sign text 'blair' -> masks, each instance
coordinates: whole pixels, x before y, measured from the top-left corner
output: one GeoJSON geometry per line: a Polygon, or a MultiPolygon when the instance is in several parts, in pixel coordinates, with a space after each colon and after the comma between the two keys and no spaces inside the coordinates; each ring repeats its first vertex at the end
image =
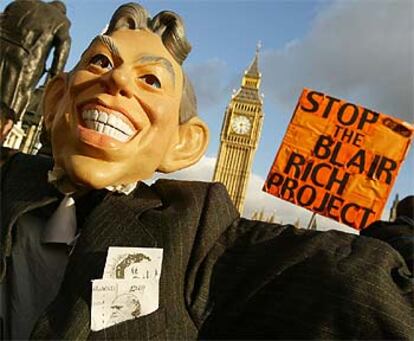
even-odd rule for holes
{"type": "Polygon", "coordinates": [[[381,218],[381,214],[402,162],[407,152],[414,133],[414,128],[406,122],[312,90],[304,89],[293,116],[264,186],[265,191],[278,197],[355,228],[362,229],[372,222],[381,218]]]}

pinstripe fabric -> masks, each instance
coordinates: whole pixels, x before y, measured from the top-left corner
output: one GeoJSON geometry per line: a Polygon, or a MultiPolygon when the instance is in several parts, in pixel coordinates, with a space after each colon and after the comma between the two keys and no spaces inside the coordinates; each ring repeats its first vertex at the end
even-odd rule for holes
{"type": "Polygon", "coordinates": [[[226,252],[217,263],[214,284],[211,288],[211,299],[215,307],[200,333],[207,339],[311,339],[410,339],[414,336],[413,279],[402,257],[386,244],[371,238],[358,237],[335,231],[325,233],[274,226],[273,233],[268,225],[264,230],[262,223],[243,221],[238,224],[247,227],[247,234],[239,236],[235,246],[226,252]]]}
{"type": "Polygon", "coordinates": [[[25,156],[21,154],[16,154],[6,164],[1,167],[1,217],[0,252],[0,280],[4,278],[5,274],[5,256],[10,256],[11,250],[11,228],[19,215],[31,209],[42,206],[55,201],[63,197],[52,186],[47,183],[47,172],[37,172],[33,170],[39,167],[49,169],[53,166],[50,158],[42,157],[25,156]],[[20,178],[14,178],[6,179],[6,174],[17,172],[20,178]],[[46,184],[41,186],[38,184],[46,184]],[[7,171],[11,168],[10,172],[7,171]]]}
{"type": "Polygon", "coordinates": [[[413,273],[414,269],[414,220],[407,217],[398,217],[395,221],[391,222],[385,221],[377,221],[373,223],[365,229],[361,231],[361,235],[368,237],[376,238],[385,241],[397,249],[404,258],[409,268],[413,273]]]}
{"type": "MultiPolygon", "coordinates": [[[[337,232],[320,233],[312,231],[297,230],[292,227],[240,220],[223,186],[219,184],[163,180],[150,187],[142,184],[129,197],[110,193],[86,216],[79,240],[70,258],[61,289],[56,299],[37,324],[32,337],[44,339],[122,339],[147,340],[151,339],[240,338],[296,339],[301,338],[387,338],[407,339],[413,334],[412,283],[402,257],[385,243],[369,238],[361,238],[337,232]],[[128,321],[98,332],[90,332],[89,325],[91,294],[91,279],[101,278],[108,246],[163,247],[164,255],[160,285],[160,308],[153,314],[128,321]]],[[[41,165],[38,159],[20,158],[18,161],[38,173],[44,173],[47,162],[41,165]]],[[[15,187],[13,176],[5,184],[8,191],[15,187]]],[[[5,207],[16,213],[15,203],[9,202],[5,207]]],[[[33,204],[28,197],[25,202],[33,204]]]]}

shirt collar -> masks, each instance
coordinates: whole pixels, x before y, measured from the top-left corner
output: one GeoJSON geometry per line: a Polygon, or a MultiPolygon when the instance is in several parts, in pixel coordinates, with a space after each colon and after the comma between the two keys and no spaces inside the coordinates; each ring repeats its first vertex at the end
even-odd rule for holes
{"type": "MultiPolygon", "coordinates": [[[[52,170],[48,172],[48,182],[52,184],[62,193],[66,195],[72,194],[82,189],[72,183],[69,178],[66,174],[63,168],[56,166],[54,166],[52,170]]],[[[138,182],[134,182],[129,184],[124,184],[113,186],[107,186],[106,189],[110,191],[123,194],[128,195],[136,188],[138,182]]]]}
{"type": "Polygon", "coordinates": [[[52,215],[47,222],[42,235],[42,243],[61,243],[71,245],[74,241],[76,239],[77,227],[75,203],[74,199],[70,196],[66,195],[62,200],[60,204],[56,210],[52,215]]]}

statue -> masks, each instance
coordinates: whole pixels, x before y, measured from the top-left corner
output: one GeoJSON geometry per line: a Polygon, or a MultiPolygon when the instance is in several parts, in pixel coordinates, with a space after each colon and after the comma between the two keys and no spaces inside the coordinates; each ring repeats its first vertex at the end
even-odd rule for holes
{"type": "Polygon", "coordinates": [[[16,0],[7,6],[4,12],[0,14],[0,41],[1,45],[0,58],[0,68],[1,72],[0,89],[1,139],[5,137],[12,126],[12,122],[21,119],[30,102],[32,92],[46,70],[46,61],[53,48],[54,49],[52,65],[48,71],[48,79],[63,71],[69,52],[71,40],[69,34],[70,21],[66,17],[66,7],[62,1],[53,1],[48,3],[38,0],[16,0]]]}
{"type": "MultiPolygon", "coordinates": [[[[59,339],[288,339],[409,339],[413,334],[413,275],[398,250],[382,241],[334,231],[320,232],[240,218],[222,184],[187,181],[161,180],[150,186],[140,181],[151,177],[156,171],[170,172],[190,166],[202,157],[208,141],[208,127],[197,115],[195,97],[191,84],[181,66],[191,49],[181,18],[175,13],[164,11],[151,18],[142,6],[131,3],[119,7],[113,16],[106,34],[95,37],[71,72],[58,74],[46,87],[43,107],[46,129],[51,138],[53,157],[16,154],[2,166],[2,227],[0,235],[0,279],[5,279],[7,307],[12,307],[7,322],[12,338],[59,339]],[[163,253],[159,270],[151,272],[149,256],[142,262],[158,281],[150,301],[135,287],[128,292],[109,293],[129,282],[122,276],[105,286],[95,285],[114,264],[107,261],[112,249],[121,247],[142,248],[163,253]],[[134,297],[136,304],[122,315],[112,313],[126,303],[115,298],[134,297]],[[146,303],[157,303],[156,311],[146,314],[146,303]],[[108,306],[101,317],[93,309],[108,306]],[[99,321],[106,313],[117,319],[99,321]],[[103,300],[94,302],[96,292],[103,300]],[[102,322],[107,328],[93,327],[102,322]]],[[[127,257],[124,266],[140,255],[141,251],[127,257]]]]}

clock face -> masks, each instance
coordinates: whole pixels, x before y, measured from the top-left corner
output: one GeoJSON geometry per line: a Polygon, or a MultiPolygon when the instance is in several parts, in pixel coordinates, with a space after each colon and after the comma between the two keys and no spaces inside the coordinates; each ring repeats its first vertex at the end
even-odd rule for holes
{"type": "Polygon", "coordinates": [[[250,132],[251,128],[251,121],[245,116],[241,115],[238,115],[234,116],[231,123],[231,127],[234,132],[238,134],[247,134],[250,132]]]}

